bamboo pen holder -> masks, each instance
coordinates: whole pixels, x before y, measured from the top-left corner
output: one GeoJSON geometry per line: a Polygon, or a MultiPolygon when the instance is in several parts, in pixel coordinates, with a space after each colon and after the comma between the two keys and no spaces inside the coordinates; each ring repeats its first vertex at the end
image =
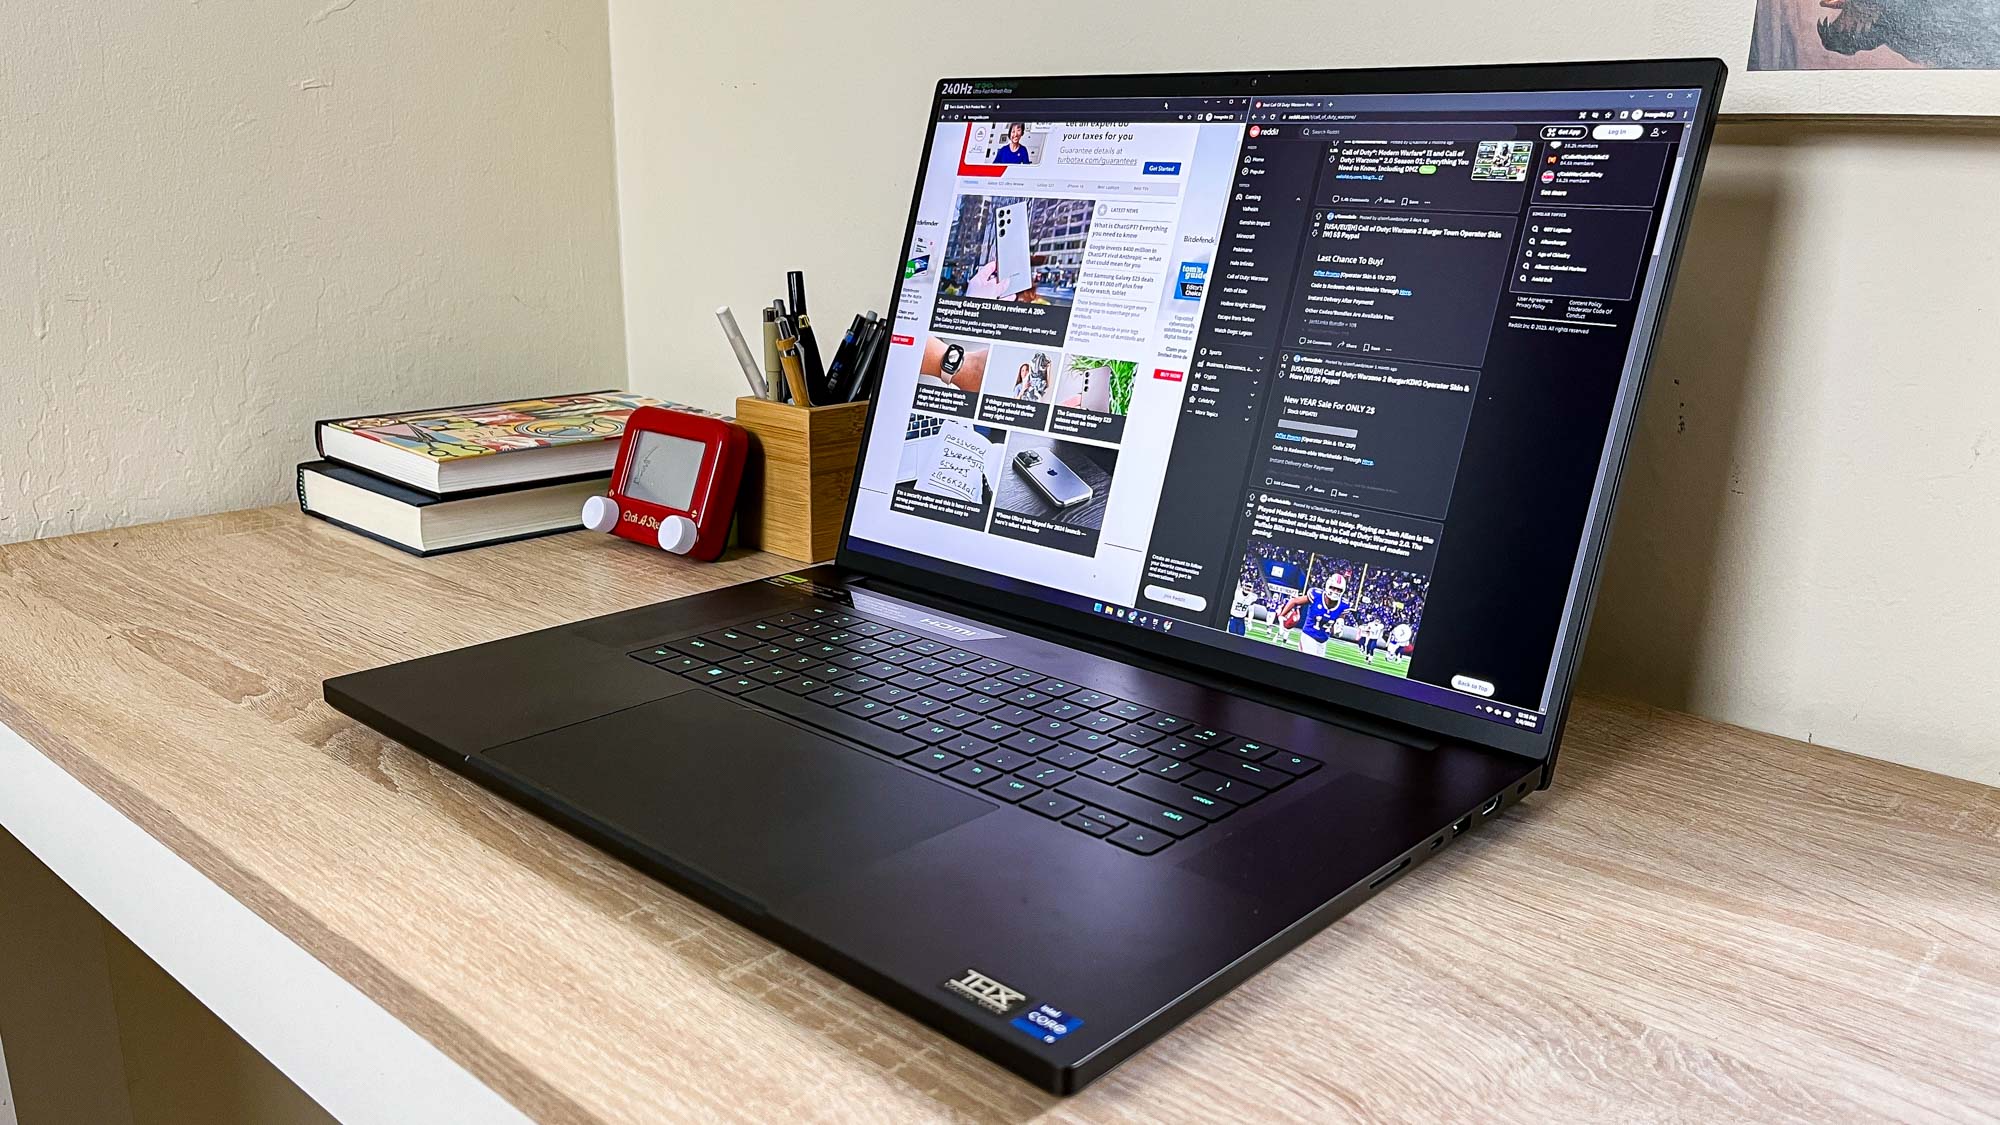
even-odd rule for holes
{"type": "Polygon", "coordinates": [[[868,407],[867,401],[808,408],[743,396],[736,401],[736,422],[751,434],[752,446],[738,502],[740,542],[802,562],[821,562],[834,558],[858,456],[868,407]]]}

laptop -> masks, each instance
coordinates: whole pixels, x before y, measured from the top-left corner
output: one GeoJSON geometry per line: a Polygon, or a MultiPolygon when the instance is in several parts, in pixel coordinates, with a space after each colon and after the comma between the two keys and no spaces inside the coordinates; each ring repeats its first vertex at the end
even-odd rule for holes
{"type": "Polygon", "coordinates": [[[888,365],[872,408],[835,563],[329,680],[333,706],[550,820],[1050,1092],[1072,1093],[1552,779],[1623,462],[1726,73],[1718,60],[1573,65],[942,81],[932,98],[904,240],[898,248],[888,365]],[[1088,356],[1093,388],[1075,408],[1031,410],[916,394],[921,345],[934,332],[1088,356]],[[977,468],[1048,448],[1093,467],[1089,515],[1000,505],[994,488],[916,490],[903,455],[913,441],[977,468]],[[1037,272],[1062,281],[980,298],[948,280],[980,275],[989,195],[1022,201],[1037,272]],[[1035,162],[998,165],[967,160],[970,132],[1019,120],[1044,140],[1035,162]],[[917,245],[934,245],[950,268],[903,275],[917,245]]]}

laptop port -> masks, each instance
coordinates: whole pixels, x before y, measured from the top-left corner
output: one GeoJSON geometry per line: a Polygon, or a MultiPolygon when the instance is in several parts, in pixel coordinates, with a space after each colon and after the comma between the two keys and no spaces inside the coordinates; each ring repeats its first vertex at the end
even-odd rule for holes
{"type": "Polygon", "coordinates": [[[1473,819],[1469,816],[1454,824],[1451,835],[1455,837],[1464,833],[1470,828],[1473,819]]]}
{"type": "Polygon", "coordinates": [[[1504,797],[1504,793],[1496,795],[1487,802],[1480,810],[1480,815],[1485,816],[1493,814],[1500,806],[1504,797]]]}
{"type": "Polygon", "coordinates": [[[1411,860],[1410,856],[1405,856],[1392,868],[1369,884],[1371,890],[1378,889],[1397,876],[1410,866],[1411,860]]]}

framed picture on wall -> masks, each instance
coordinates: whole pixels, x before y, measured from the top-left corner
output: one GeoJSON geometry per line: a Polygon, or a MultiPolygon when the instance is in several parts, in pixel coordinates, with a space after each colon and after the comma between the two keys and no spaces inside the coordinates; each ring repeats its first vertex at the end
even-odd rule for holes
{"type": "Polygon", "coordinates": [[[1660,53],[1717,55],[1732,66],[1723,112],[1754,115],[1874,116],[2000,116],[2000,0],[1694,0],[1689,4],[1656,6],[1653,17],[1660,53]]]}

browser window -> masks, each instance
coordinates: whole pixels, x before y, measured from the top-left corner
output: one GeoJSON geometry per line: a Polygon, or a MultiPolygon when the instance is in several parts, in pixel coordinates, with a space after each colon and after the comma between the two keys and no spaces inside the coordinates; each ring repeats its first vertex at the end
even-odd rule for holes
{"type": "Polygon", "coordinates": [[[1552,671],[1616,411],[1629,408],[1636,332],[1658,303],[1663,232],[1679,199],[1698,90],[1062,99],[978,96],[943,101],[922,177],[895,326],[850,531],[849,548],[1017,590],[1128,625],[1180,635],[1532,731],[1548,712],[1552,671]]]}

